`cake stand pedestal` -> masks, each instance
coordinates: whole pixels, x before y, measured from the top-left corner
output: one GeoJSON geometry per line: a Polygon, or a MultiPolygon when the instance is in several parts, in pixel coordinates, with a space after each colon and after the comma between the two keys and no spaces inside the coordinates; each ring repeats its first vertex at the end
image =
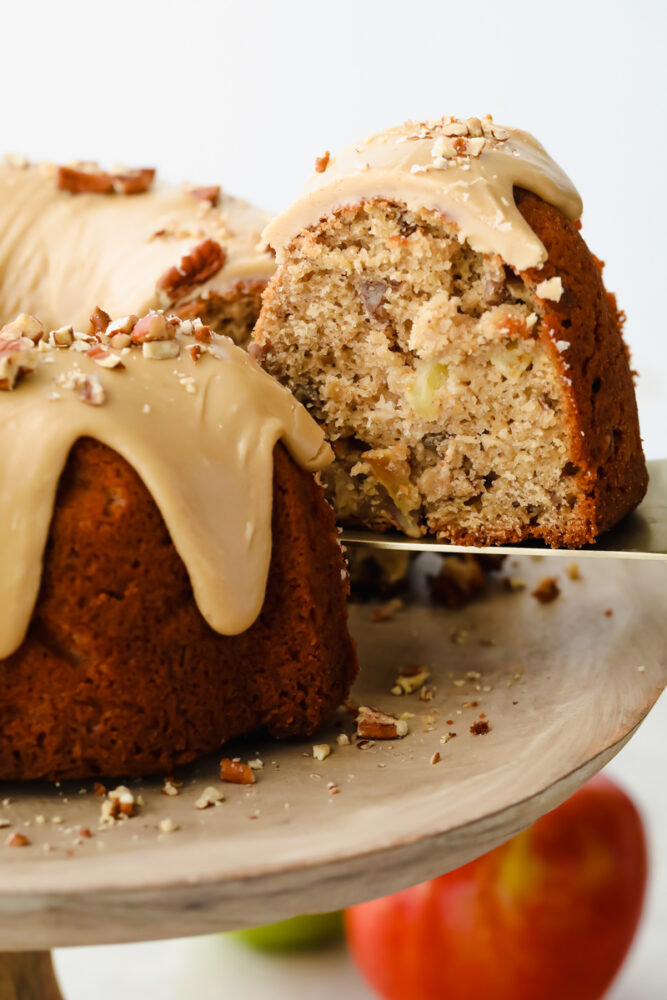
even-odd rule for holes
{"type": "Polygon", "coordinates": [[[19,952],[0,954],[0,1000],[62,1000],[49,952],[19,952]]]}
{"type": "Polygon", "coordinates": [[[57,1000],[59,994],[47,951],[52,947],[134,941],[211,933],[280,920],[301,913],[337,909],[398,890],[460,866],[517,834],[564,800],[608,762],[630,738],[667,683],[664,598],[667,570],[665,564],[618,560],[580,562],[580,578],[562,562],[524,557],[509,559],[502,573],[526,584],[524,590],[510,592],[499,577],[484,598],[457,612],[410,600],[388,620],[376,621],[377,605],[353,605],[350,620],[359,647],[362,675],[351,700],[408,717],[409,733],[403,739],[357,743],[353,718],[345,712],[315,740],[332,748],[325,761],[313,758],[312,741],[278,743],[257,737],[235,743],[225,754],[263,762],[253,786],[220,785],[216,756],[182,770],[178,796],[162,795],[162,779],[129,782],[139,804],[137,815],[108,828],[99,827],[101,801],[88,782],[2,786],[0,816],[11,824],[1,834],[22,833],[31,842],[23,847],[0,846],[0,974],[0,1000],[57,1000]],[[391,694],[397,676],[415,665],[430,672],[425,688],[408,695],[391,694]],[[540,579],[555,575],[561,596],[542,606],[531,594],[540,579]],[[208,785],[224,790],[225,802],[200,810],[194,805],[208,785]]]}

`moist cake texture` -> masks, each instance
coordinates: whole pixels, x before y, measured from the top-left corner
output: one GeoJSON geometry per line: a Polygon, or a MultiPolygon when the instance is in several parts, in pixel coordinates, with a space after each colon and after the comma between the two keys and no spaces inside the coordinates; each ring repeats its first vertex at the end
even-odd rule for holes
{"type": "Polygon", "coordinates": [[[397,528],[414,537],[430,532],[454,541],[481,544],[542,538],[551,545],[577,546],[592,540],[636,505],[645,492],[646,474],[627,350],[621,335],[622,317],[602,281],[600,265],[579,234],[580,203],[572,186],[532,137],[477,120],[444,119],[383,133],[348,151],[312,181],[302,199],[264,233],[277,247],[279,266],[266,294],[253,348],[268,371],[290,387],[325,429],[337,459],[322,475],[341,522],[380,530],[397,528]],[[554,204],[515,183],[518,178],[551,198],[554,204]],[[494,198],[499,217],[489,220],[487,199],[494,198]],[[436,205],[439,180],[443,186],[442,203],[436,205]],[[458,143],[449,157],[445,143],[458,143]]]}

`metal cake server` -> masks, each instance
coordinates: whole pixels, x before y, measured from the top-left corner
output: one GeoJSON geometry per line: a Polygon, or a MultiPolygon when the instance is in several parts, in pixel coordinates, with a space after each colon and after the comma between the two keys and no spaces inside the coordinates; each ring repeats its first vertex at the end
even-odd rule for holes
{"type": "Polygon", "coordinates": [[[539,543],[523,543],[515,545],[477,546],[455,544],[428,537],[416,539],[405,536],[397,532],[382,533],[348,529],[344,529],[340,539],[346,545],[361,544],[381,549],[397,549],[446,553],[459,552],[484,552],[502,554],[555,556],[582,557],[613,557],[667,560],[667,459],[648,461],[649,483],[647,495],[639,507],[595,542],[580,549],[554,549],[539,543]]]}

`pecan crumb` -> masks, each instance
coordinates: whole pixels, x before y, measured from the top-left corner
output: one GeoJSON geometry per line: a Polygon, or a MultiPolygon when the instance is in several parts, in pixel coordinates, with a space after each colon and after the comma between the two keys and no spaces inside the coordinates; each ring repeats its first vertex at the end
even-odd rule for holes
{"type": "Polygon", "coordinates": [[[315,171],[319,173],[325,172],[329,164],[330,160],[330,151],[327,150],[323,155],[316,158],[315,163],[315,171]]]}
{"type": "Polygon", "coordinates": [[[490,730],[490,726],[487,720],[480,720],[474,722],[470,727],[471,734],[476,735],[483,735],[488,734],[490,730]]]}
{"type": "Polygon", "coordinates": [[[6,846],[11,847],[22,847],[31,845],[29,839],[24,835],[18,832],[15,832],[9,836],[6,841],[6,846]]]}
{"type": "Polygon", "coordinates": [[[223,758],[220,762],[220,777],[222,781],[238,784],[254,784],[256,779],[253,771],[248,765],[241,762],[227,758],[223,758]]]}
{"type": "Polygon", "coordinates": [[[219,804],[223,802],[225,798],[223,792],[212,786],[207,786],[195,802],[195,808],[200,809],[205,809],[219,804]]]}
{"type": "Polygon", "coordinates": [[[88,336],[94,336],[105,333],[111,321],[111,317],[103,310],[96,306],[91,315],[89,320],[89,324],[87,332],[88,336]]]}
{"type": "Polygon", "coordinates": [[[59,166],[56,171],[56,185],[59,190],[66,191],[72,194],[110,194],[117,193],[127,195],[146,192],[151,186],[155,176],[155,168],[143,168],[113,173],[101,170],[95,165],[81,165],[76,167],[59,166]]]}
{"type": "Polygon", "coordinates": [[[384,713],[369,706],[360,706],[357,718],[357,736],[363,739],[394,739],[404,737],[408,732],[408,726],[407,722],[388,713],[384,713]]]}
{"type": "Polygon", "coordinates": [[[207,202],[213,206],[217,205],[220,197],[221,189],[219,185],[209,185],[190,188],[189,193],[196,201],[207,202]]]}
{"type": "Polygon", "coordinates": [[[157,288],[165,293],[173,300],[182,294],[186,294],[192,286],[204,283],[216,274],[224,265],[227,255],[223,247],[216,241],[209,238],[200,243],[181,259],[180,264],[169,269],[158,279],[157,288]]]}

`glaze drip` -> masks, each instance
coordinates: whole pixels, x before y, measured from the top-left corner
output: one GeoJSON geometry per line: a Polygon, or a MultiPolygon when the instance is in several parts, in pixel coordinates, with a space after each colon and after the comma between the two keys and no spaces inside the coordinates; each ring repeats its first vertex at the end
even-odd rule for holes
{"type": "Polygon", "coordinates": [[[265,228],[263,238],[275,249],[280,262],[288,245],[299,233],[340,208],[374,198],[387,199],[415,211],[426,209],[442,212],[459,227],[461,241],[466,240],[473,250],[487,254],[496,254],[517,270],[542,266],[547,258],[546,249],[515,206],[513,187],[523,187],[562,210],[570,220],[581,216],[582,202],[570,180],[533,136],[522,130],[495,125],[491,120],[445,118],[435,122],[412,122],[378,133],[328,159],[322,157],[314,174],[306,184],[299,199],[265,228]]]}
{"type": "Polygon", "coordinates": [[[92,437],[114,449],[136,470],[155,499],[176,548],[188,570],[198,607],[211,628],[223,634],[237,634],[250,627],[262,607],[271,554],[272,454],[280,438],[296,462],[312,471],[329,464],[331,452],[320,429],[301,405],[228,338],[212,335],[206,350],[196,361],[187,349],[194,340],[178,334],[180,356],[162,361],[147,360],[138,347],[121,351],[124,369],[104,370],[87,354],[69,349],[39,350],[35,371],[23,376],[11,392],[0,392],[0,607],[0,659],[14,652],[25,637],[40,585],[42,561],[59,478],[73,444],[81,437],[92,437]],[[89,405],[82,400],[80,385],[87,377],[101,387],[102,405],[89,405]]]}

